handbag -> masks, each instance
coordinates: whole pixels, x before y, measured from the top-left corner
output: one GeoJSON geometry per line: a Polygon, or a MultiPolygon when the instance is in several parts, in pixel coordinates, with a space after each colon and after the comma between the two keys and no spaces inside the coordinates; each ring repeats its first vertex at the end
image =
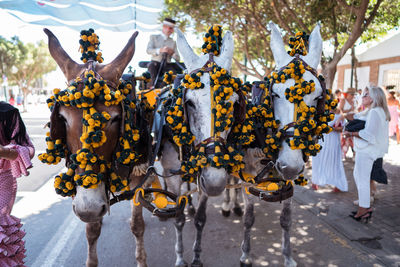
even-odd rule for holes
{"type": "Polygon", "coordinates": [[[375,181],[382,184],[386,184],[388,183],[387,179],[387,175],[383,168],[383,158],[379,158],[374,161],[373,166],[371,172],[371,176],[370,178],[375,181]]]}
{"type": "Polygon", "coordinates": [[[365,128],[365,124],[366,122],[365,120],[355,119],[350,121],[345,125],[345,130],[349,132],[357,132],[365,128]]]}

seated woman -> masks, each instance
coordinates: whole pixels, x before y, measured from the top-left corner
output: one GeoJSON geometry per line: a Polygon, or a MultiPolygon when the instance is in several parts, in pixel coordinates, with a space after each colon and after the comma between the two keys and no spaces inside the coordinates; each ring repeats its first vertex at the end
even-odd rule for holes
{"type": "Polygon", "coordinates": [[[20,116],[18,109],[5,102],[0,102],[0,266],[24,266],[23,260],[25,251],[23,237],[25,234],[21,229],[20,219],[10,215],[15,200],[17,189],[17,184],[16,179],[22,175],[29,175],[27,169],[32,167],[31,159],[34,157],[34,148],[27,134],[25,126],[20,116]]]}
{"type": "Polygon", "coordinates": [[[366,121],[365,128],[357,132],[344,132],[343,135],[354,137],[354,148],[356,152],[355,159],[355,165],[353,173],[358,192],[359,204],[358,210],[349,216],[358,221],[363,220],[368,222],[372,215],[372,210],[370,200],[370,180],[373,163],[376,159],[381,158],[388,152],[389,139],[388,134],[390,116],[384,91],[378,87],[367,87],[364,91],[362,97],[362,103],[366,110],[356,114],[345,114],[346,118],[351,120],[355,118],[366,121]]]}

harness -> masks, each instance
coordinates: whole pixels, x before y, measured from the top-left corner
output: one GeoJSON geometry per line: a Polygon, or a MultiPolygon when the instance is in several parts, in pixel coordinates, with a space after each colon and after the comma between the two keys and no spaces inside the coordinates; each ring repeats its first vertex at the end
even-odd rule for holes
{"type": "Polygon", "coordinates": [[[134,167],[138,162],[139,155],[136,150],[130,149],[135,142],[139,140],[139,130],[135,130],[137,123],[142,123],[138,116],[141,111],[134,103],[129,101],[128,98],[137,98],[132,89],[132,84],[123,84],[117,85],[112,82],[103,80],[100,74],[95,71],[95,61],[89,59],[87,68],[75,80],[69,81],[68,88],[62,91],[58,89],[55,93],[47,102],[52,111],[49,136],[46,140],[49,146],[47,152],[39,155],[39,159],[46,163],[57,164],[60,160],[53,160],[54,156],[66,158],[67,172],[56,176],[55,186],[56,192],[64,196],[70,196],[75,194],[75,184],[87,188],[95,188],[100,181],[104,182],[107,195],[126,189],[129,183],[129,177],[134,167]],[[105,105],[113,105],[117,104],[121,106],[122,119],[117,144],[112,154],[112,161],[108,164],[101,156],[94,153],[94,149],[102,145],[107,138],[102,130],[105,124],[110,118],[107,112],[100,113],[94,108],[94,104],[100,96],[105,105]],[[81,140],[83,146],[73,155],[65,144],[66,129],[64,124],[59,118],[59,109],[61,105],[74,106],[83,110],[82,120],[83,125],[81,140]],[[85,172],[74,174],[78,166],[85,172]],[[97,172],[93,172],[94,164],[98,168],[97,172]],[[59,153],[64,149],[65,153],[59,153]]]}
{"type": "MultiPolygon", "coordinates": [[[[265,182],[284,183],[282,187],[278,190],[269,194],[255,187],[249,187],[247,191],[251,194],[257,196],[262,200],[270,202],[281,201],[291,197],[293,194],[293,187],[291,182],[286,182],[282,179],[273,177],[263,178],[267,174],[274,169],[277,158],[277,156],[270,158],[266,158],[260,162],[266,166],[254,177],[250,180],[252,184],[258,184],[265,182]]],[[[295,136],[294,130],[289,130],[297,125],[297,112],[295,109],[295,121],[289,123],[285,125],[280,129],[271,127],[266,129],[260,126],[254,128],[254,131],[256,147],[262,147],[266,136],[279,136],[276,141],[280,144],[286,140],[295,136]]],[[[301,62],[306,70],[310,71],[318,80],[322,89],[322,94],[318,97],[315,118],[323,115],[325,111],[325,101],[327,92],[324,79],[318,75],[316,70],[308,65],[297,53],[292,61],[278,70],[279,74],[292,63],[301,62]]],[[[275,83],[275,79],[271,80],[268,85],[267,96],[264,90],[265,86],[265,82],[257,82],[253,83],[252,92],[252,98],[254,106],[260,106],[263,97],[269,99],[269,103],[273,112],[274,109],[274,97],[280,97],[275,93],[273,91],[273,86],[275,83]]],[[[245,179],[244,174],[240,170],[238,174],[240,179],[248,183],[250,179],[245,179]]],[[[307,138],[307,134],[301,133],[300,138],[307,138]]],[[[303,152],[303,158],[305,162],[309,159],[303,152]]]]}

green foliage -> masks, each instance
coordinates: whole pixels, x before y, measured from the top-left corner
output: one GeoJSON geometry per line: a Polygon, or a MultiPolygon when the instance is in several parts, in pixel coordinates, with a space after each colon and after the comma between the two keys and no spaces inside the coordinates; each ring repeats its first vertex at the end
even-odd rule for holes
{"type": "Polygon", "coordinates": [[[368,1],[364,0],[292,0],[262,0],[256,1],[234,0],[218,0],[207,3],[195,0],[165,0],[166,9],[163,13],[163,17],[179,18],[180,28],[194,27],[198,32],[204,32],[209,25],[217,23],[232,31],[235,37],[235,63],[243,73],[261,78],[271,71],[273,65],[273,58],[269,46],[269,32],[266,26],[271,20],[283,29],[283,37],[287,43],[289,36],[293,36],[297,31],[304,31],[310,33],[317,23],[321,23],[321,32],[323,39],[329,41],[335,49],[333,55],[327,55],[322,59],[323,67],[330,63],[334,64],[335,69],[337,63],[344,54],[358,39],[363,42],[378,38],[394,27],[398,27],[400,23],[400,0],[372,0],[368,1]],[[245,67],[239,59],[246,56],[250,63],[245,67]],[[363,10],[362,6],[367,4],[367,9],[363,10]],[[357,27],[357,21],[361,21],[360,27],[357,27]]]}
{"type": "Polygon", "coordinates": [[[21,42],[18,43],[17,48],[13,50],[13,59],[12,65],[8,72],[9,82],[12,85],[17,85],[23,90],[24,94],[27,94],[31,85],[40,78],[44,75],[56,69],[56,63],[52,59],[48,51],[47,44],[43,41],[41,41],[36,44],[29,43],[25,44],[21,42]]]}
{"type": "Polygon", "coordinates": [[[8,77],[9,77],[10,74],[15,62],[22,60],[23,60],[23,55],[27,52],[24,50],[26,50],[23,44],[18,38],[19,37],[14,37],[10,40],[5,39],[4,37],[0,36],[0,80],[2,81],[3,74],[4,75],[8,77]]]}

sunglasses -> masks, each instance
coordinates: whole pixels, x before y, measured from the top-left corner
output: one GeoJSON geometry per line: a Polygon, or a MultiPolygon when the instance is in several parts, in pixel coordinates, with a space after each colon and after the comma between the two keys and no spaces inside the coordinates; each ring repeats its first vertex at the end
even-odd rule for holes
{"type": "Polygon", "coordinates": [[[361,96],[363,97],[369,97],[369,95],[370,94],[366,93],[361,96]]]}

